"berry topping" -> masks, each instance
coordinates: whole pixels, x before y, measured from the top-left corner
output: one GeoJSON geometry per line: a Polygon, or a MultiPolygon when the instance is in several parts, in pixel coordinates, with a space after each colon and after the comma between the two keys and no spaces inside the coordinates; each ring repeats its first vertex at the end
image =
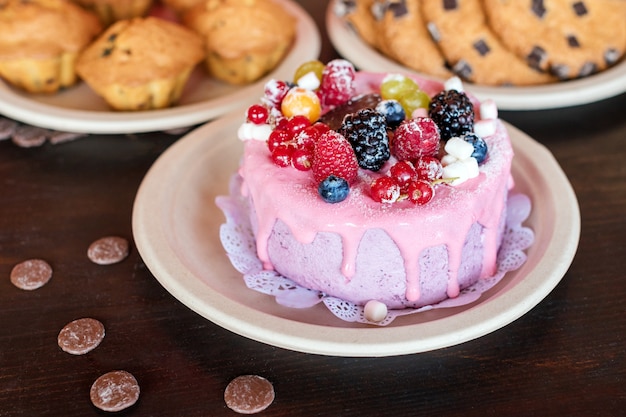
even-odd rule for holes
{"type": "Polygon", "coordinates": [[[415,170],[418,178],[427,181],[432,182],[438,179],[442,178],[443,173],[443,169],[441,161],[435,157],[431,156],[420,156],[414,163],[415,170]]]}
{"type": "Polygon", "coordinates": [[[473,145],[474,150],[470,157],[475,158],[478,164],[483,163],[487,156],[488,148],[486,142],[481,138],[475,134],[469,133],[462,137],[465,141],[473,145]]]}
{"type": "Polygon", "coordinates": [[[408,161],[399,161],[390,168],[389,174],[398,184],[400,186],[401,192],[406,193],[408,189],[409,184],[413,181],[418,180],[418,175],[413,165],[408,161]]]}
{"type": "Polygon", "coordinates": [[[382,114],[385,118],[387,125],[388,129],[394,129],[406,118],[406,114],[402,105],[396,100],[391,99],[381,101],[376,105],[375,110],[382,114]]]}
{"type": "Polygon", "coordinates": [[[267,123],[269,112],[267,108],[258,104],[256,104],[249,107],[246,114],[247,120],[253,123],[258,125],[267,123]]]}
{"type": "Polygon", "coordinates": [[[331,175],[322,181],[321,181],[318,187],[318,192],[321,197],[325,202],[330,203],[337,203],[342,201],[346,199],[349,193],[350,189],[348,182],[342,178],[331,175]]]}
{"type": "Polygon", "coordinates": [[[291,162],[292,166],[298,170],[303,171],[307,171],[311,169],[312,165],[313,156],[313,152],[314,152],[312,148],[296,148],[293,152],[291,156],[291,162]]]}
{"type": "Polygon", "coordinates": [[[413,161],[422,156],[429,156],[436,155],[439,150],[440,134],[437,126],[431,118],[415,118],[403,121],[395,131],[392,143],[392,149],[395,156],[400,160],[406,160],[413,161]]]}
{"type": "Polygon", "coordinates": [[[351,145],[344,136],[334,131],[330,130],[320,136],[315,146],[312,169],[315,181],[319,183],[331,175],[343,178],[350,184],[357,178],[358,168],[358,164],[357,159],[351,145]]]}
{"type": "Polygon", "coordinates": [[[271,155],[273,162],[277,165],[281,167],[287,167],[291,165],[292,161],[292,156],[295,148],[288,144],[281,144],[272,149],[271,155]]]}
{"type": "Polygon", "coordinates": [[[287,121],[286,125],[284,127],[293,137],[298,133],[311,125],[310,120],[306,116],[302,115],[296,115],[287,121]]]}
{"type": "Polygon", "coordinates": [[[402,97],[411,92],[419,90],[418,84],[412,79],[403,75],[396,74],[386,76],[380,87],[381,95],[384,100],[391,99],[399,100],[402,97]]]}
{"type": "Polygon", "coordinates": [[[423,205],[431,201],[434,196],[435,191],[433,186],[430,182],[423,180],[418,180],[409,184],[408,193],[408,199],[412,202],[417,205],[423,205]]]}
{"type": "Polygon", "coordinates": [[[284,129],[275,129],[270,134],[267,142],[268,148],[271,152],[280,145],[285,144],[290,141],[292,137],[288,131],[284,129]]]}
{"type": "Polygon", "coordinates": [[[340,105],[348,101],[354,94],[355,67],[350,62],[342,59],[336,59],[327,63],[322,75],[320,91],[324,101],[323,104],[329,106],[335,106],[340,105]]]}
{"type": "Polygon", "coordinates": [[[291,118],[299,115],[306,116],[310,123],[315,122],[319,117],[321,113],[321,106],[319,98],[315,92],[299,87],[295,87],[290,89],[283,99],[281,105],[281,110],[284,116],[288,118],[291,118]]]}
{"type": "Polygon", "coordinates": [[[325,67],[322,62],[315,60],[313,61],[309,61],[302,64],[297,68],[294,74],[294,81],[298,86],[313,90],[317,89],[321,85],[322,74],[325,67]]]}
{"type": "Polygon", "coordinates": [[[283,99],[291,87],[289,84],[283,81],[272,79],[265,84],[263,101],[267,102],[272,107],[280,108],[283,99]]]}
{"type": "Polygon", "coordinates": [[[383,203],[393,203],[397,201],[400,197],[401,193],[401,189],[399,185],[394,178],[388,176],[384,176],[374,180],[370,186],[371,197],[375,201],[383,203]]]}
{"type": "Polygon", "coordinates": [[[432,98],[429,108],[429,115],[435,122],[438,126],[441,134],[441,139],[446,141],[452,137],[460,136],[473,131],[474,119],[474,112],[473,105],[467,95],[463,92],[459,92],[455,90],[447,90],[439,93],[432,98]]]}
{"type": "Polygon", "coordinates": [[[366,108],[374,109],[380,103],[381,99],[380,95],[376,94],[365,94],[352,98],[342,105],[338,106],[327,112],[320,118],[320,122],[327,124],[331,129],[336,130],[340,128],[344,118],[348,114],[354,113],[360,110],[366,108]]]}
{"type": "Polygon", "coordinates": [[[386,122],[383,115],[372,109],[361,109],[355,113],[346,115],[339,131],[342,135],[346,137],[354,149],[359,165],[362,168],[374,171],[378,171],[389,158],[390,156],[386,122]]]}

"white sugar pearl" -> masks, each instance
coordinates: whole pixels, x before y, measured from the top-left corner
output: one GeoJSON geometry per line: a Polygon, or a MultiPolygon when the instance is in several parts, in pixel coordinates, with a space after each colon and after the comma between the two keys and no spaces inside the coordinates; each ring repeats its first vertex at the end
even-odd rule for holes
{"type": "Polygon", "coordinates": [[[487,99],[480,104],[480,119],[498,119],[498,111],[496,103],[493,99],[487,99]]]}
{"type": "Polygon", "coordinates": [[[447,153],[454,156],[458,159],[462,160],[470,157],[474,151],[474,148],[472,144],[462,139],[457,137],[453,137],[448,140],[444,148],[447,153]]]}
{"type": "Polygon", "coordinates": [[[317,76],[314,72],[308,72],[297,80],[297,84],[298,86],[312,91],[317,89],[320,85],[320,81],[317,76]]]}
{"type": "Polygon", "coordinates": [[[387,315],[388,311],[387,306],[383,303],[376,300],[370,300],[365,304],[364,309],[364,314],[366,319],[373,322],[379,322],[385,319],[387,315]]]}
{"type": "Polygon", "coordinates": [[[459,77],[455,76],[448,79],[444,82],[444,89],[447,90],[456,90],[459,92],[463,92],[464,90],[463,84],[461,79],[459,77]]]}
{"type": "Polygon", "coordinates": [[[480,120],[474,123],[474,133],[482,138],[484,138],[495,134],[496,130],[496,124],[495,119],[483,119],[485,120],[480,120]]]}

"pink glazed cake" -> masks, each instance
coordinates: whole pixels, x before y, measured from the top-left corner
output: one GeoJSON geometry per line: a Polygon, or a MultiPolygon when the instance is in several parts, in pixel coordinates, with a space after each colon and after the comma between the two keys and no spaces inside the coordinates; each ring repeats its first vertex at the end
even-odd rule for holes
{"type": "Polygon", "coordinates": [[[415,308],[455,297],[465,288],[495,273],[497,255],[503,233],[507,194],[513,184],[510,172],[513,153],[508,133],[498,118],[495,104],[488,100],[482,103],[463,91],[463,84],[455,77],[443,83],[406,75],[358,72],[345,60],[334,60],[325,65],[318,62],[304,64],[297,72],[293,82],[269,81],[260,104],[250,106],[238,135],[246,143],[238,174],[241,178],[241,195],[247,200],[258,256],[266,270],[274,270],[304,287],[360,305],[375,302],[389,309],[415,308]]]}

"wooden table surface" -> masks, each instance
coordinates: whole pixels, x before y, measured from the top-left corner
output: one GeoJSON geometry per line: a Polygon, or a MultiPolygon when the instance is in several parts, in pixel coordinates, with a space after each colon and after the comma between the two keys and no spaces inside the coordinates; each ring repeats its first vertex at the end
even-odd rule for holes
{"type": "MultiPolygon", "coordinates": [[[[273,416],[571,416],[626,416],[626,317],[624,303],[626,296],[626,94],[599,102],[554,111],[502,112],[500,116],[549,148],[569,178],[578,197],[583,222],[579,250],[563,280],[542,302],[516,321],[479,339],[436,351],[385,358],[351,358],[311,355],[266,345],[227,331],[194,313],[166,291],[146,267],[134,246],[125,262],[104,267],[93,264],[86,257],[86,247],[97,238],[115,233],[132,241],[131,216],[136,190],[151,165],[179,136],[162,133],[118,135],[94,135],[71,142],[26,149],[4,140],[0,146],[0,416],[91,416],[107,414],[91,405],[88,388],[99,375],[117,368],[134,373],[142,389],[138,403],[118,415],[147,416],[219,416],[236,415],[224,405],[223,392],[228,381],[241,374],[261,374],[275,384],[276,400],[262,415],[273,416]],[[56,337],[63,325],[79,317],[95,317],[104,323],[107,335],[100,346],[86,355],[72,356],[58,349],[56,337]],[[55,271],[50,283],[35,291],[18,290],[8,279],[13,265],[36,256],[48,260],[55,271]]],[[[323,30],[324,2],[302,1],[322,28],[323,44],[321,58],[325,61],[336,56],[323,30]]]]}

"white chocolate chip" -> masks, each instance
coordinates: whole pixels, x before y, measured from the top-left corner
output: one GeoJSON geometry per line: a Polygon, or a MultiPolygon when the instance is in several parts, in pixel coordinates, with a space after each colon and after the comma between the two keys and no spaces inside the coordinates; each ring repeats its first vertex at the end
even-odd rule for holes
{"type": "Polygon", "coordinates": [[[482,138],[490,136],[496,133],[496,124],[495,119],[486,119],[475,122],[474,127],[474,133],[482,138]]]}
{"type": "Polygon", "coordinates": [[[474,153],[474,148],[472,144],[462,139],[457,137],[453,137],[448,140],[444,148],[447,154],[454,156],[458,159],[463,160],[470,157],[474,153]]]}
{"type": "Polygon", "coordinates": [[[364,309],[364,314],[366,319],[373,322],[380,322],[386,318],[388,311],[387,306],[383,303],[379,301],[375,300],[370,300],[365,304],[364,309]]]}
{"type": "Polygon", "coordinates": [[[445,81],[444,84],[444,89],[448,91],[449,90],[455,90],[459,92],[463,92],[464,90],[463,84],[461,79],[457,76],[453,76],[445,81]]]}

